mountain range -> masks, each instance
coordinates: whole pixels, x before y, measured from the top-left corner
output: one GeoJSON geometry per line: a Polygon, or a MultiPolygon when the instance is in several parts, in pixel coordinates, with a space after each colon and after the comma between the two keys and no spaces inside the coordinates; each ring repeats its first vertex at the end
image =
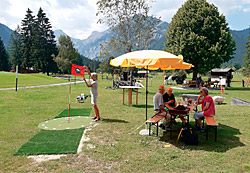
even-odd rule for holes
{"type": "MultiPolygon", "coordinates": [[[[89,37],[85,39],[80,40],[82,39],[71,38],[75,48],[77,49],[80,54],[91,59],[95,59],[99,57],[100,49],[100,43],[104,43],[106,41],[110,38],[111,34],[110,30],[106,30],[102,32],[93,31],[89,37]]],[[[235,53],[234,58],[227,63],[228,64],[238,63],[243,64],[244,55],[246,54],[246,50],[245,48],[247,40],[248,42],[249,31],[250,33],[250,28],[246,28],[248,29],[240,30],[230,30],[231,33],[236,43],[236,49],[235,53]]],[[[149,48],[149,49],[162,50],[163,50],[164,46],[164,42],[166,41],[165,35],[169,24],[167,22],[161,21],[158,26],[158,28],[151,44],[149,48]]],[[[6,46],[8,46],[8,43],[10,39],[11,34],[13,31],[5,25],[4,25],[0,23],[0,36],[6,46]]],[[[61,30],[54,30],[57,41],[60,35],[68,35],[61,30]]]]}

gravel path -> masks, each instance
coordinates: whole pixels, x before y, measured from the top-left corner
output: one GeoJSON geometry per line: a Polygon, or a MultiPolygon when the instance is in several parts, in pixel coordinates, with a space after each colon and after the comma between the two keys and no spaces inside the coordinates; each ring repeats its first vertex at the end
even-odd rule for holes
{"type": "MultiPolygon", "coordinates": [[[[64,83],[52,84],[44,85],[34,86],[20,87],[17,88],[19,89],[35,88],[48,87],[58,86],[63,85],[69,85],[71,83],[70,82],[66,82],[68,83],[64,83]]],[[[16,88],[0,88],[0,91],[7,90],[15,90],[16,88]]],[[[81,83],[85,82],[83,81],[77,81],[76,83],[81,83]]],[[[73,84],[76,82],[71,82],[72,85],[73,84]]]]}

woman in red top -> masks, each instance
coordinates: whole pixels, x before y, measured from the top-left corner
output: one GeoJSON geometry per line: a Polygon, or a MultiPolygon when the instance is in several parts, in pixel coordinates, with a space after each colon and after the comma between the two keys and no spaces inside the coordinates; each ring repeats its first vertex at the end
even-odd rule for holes
{"type": "Polygon", "coordinates": [[[200,90],[200,95],[197,100],[197,105],[200,104],[202,104],[202,111],[200,112],[196,112],[193,117],[195,118],[193,119],[195,119],[198,126],[197,129],[199,131],[203,130],[202,127],[201,119],[200,118],[204,116],[211,116],[215,115],[215,107],[214,102],[211,96],[209,95],[208,94],[208,89],[205,87],[201,87],[200,90]],[[202,101],[200,101],[200,98],[203,97],[202,101]]]}

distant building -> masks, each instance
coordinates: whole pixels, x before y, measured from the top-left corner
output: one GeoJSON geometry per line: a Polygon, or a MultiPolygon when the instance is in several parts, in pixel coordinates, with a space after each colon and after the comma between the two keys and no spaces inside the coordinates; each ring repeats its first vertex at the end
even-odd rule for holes
{"type": "Polygon", "coordinates": [[[213,69],[211,71],[211,81],[218,81],[220,82],[219,85],[222,85],[227,87],[231,87],[231,82],[233,78],[232,72],[234,72],[234,70],[230,68],[221,69],[217,68],[213,69]]]}
{"type": "Polygon", "coordinates": [[[141,70],[137,72],[140,79],[141,78],[145,78],[146,76],[147,71],[149,74],[150,72],[145,70],[141,70]]]}

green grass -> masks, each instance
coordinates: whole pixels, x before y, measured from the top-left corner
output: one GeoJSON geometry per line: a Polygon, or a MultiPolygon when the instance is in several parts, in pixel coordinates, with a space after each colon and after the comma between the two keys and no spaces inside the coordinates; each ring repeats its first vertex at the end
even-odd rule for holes
{"type": "MultiPolygon", "coordinates": [[[[23,145],[21,147],[15,155],[28,155],[49,154],[65,154],[76,153],[77,151],[78,146],[84,130],[84,128],[79,128],[81,129],[63,130],[42,130],[39,132],[26,143],[23,145]]],[[[71,117],[78,116],[89,116],[91,111],[91,109],[71,109],[71,117]]],[[[68,113],[69,111],[70,110],[66,109],[65,110],[55,117],[56,118],[68,117],[68,113]]]]}
{"type": "MultiPolygon", "coordinates": [[[[70,116],[89,116],[91,112],[92,109],[91,109],[85,108],[87,109],[71,109],[70,112],[70,116]]],[[[57,116],[54,118],[68,117],[69,115],[69,111],[70,110],[66,109],[64,110],[57,116]]]]}
{"type": "Polygon", "coordinates": [[[51,130],[42,130],[39,132],[20,148],[15,155],[28,155],[49,154],[67,154],[76,153],[84,130],[84,128],[79,128],[81,129],[67,130],[59,130],[55,131],[51,130]]]}
{"type": "MultiPolygon", "coordinates": [[[[23,74],[19,73],[18,76],[18,87],[31,86],[44,85],[48,84],[63,83],[67,81],[65,80],[58,79],[50,77],[49,77],[43,74],[39,73],[23,74]]],[[[0,88],[15,88],[16,86],[16,73],[8,72],[0,72],[0,82],[1,80],[0,88]]]]}
{"type": "MultiPolygon", "coordinates": [[[[250,172],[250,157],[249,153],[250,147],[250,134],[249,127],[250,121],[249,117],[250,107],[242,106],[231,106],[231,97],[235,97],[250,102],[250,87],[246,88],[241,88],[241,81],[235,74],[231,88],[226,88],[224,95],[220,94],[220,90],[209,90],[211,96],[217,95],[226,97],[225,103],[221,105],[216,105],[216,114],[215,118],[219,125],[217,142],[214,142],[214,132],[209,132],[209,141],[206,141],[204,133],[199,134],[199,146],[186,146],[182,143],[176,143],[176,138],[178,131],[173,132],[173,140],[169,140],[169,132],[164,132],[158,142],[156,136],[139,136],[138,131],[132,135],[128,134],[145,121],[145,89],[139,89],[139,105],[135,107],[135,92],[133,92],[133,106],[127,107],[127,92],[126,90],[125,105],[122,105],[122,89],[110,90],[104,88],[108,86],[112,86],[112,81],[102,80],[99,76],[99,88],[98,105],[102,119],[98,126],[87,132],[87,134],[91,140],[84,143],[83,152],[80,154],[71,154],[59,160],[54,160],[34,165],[33,160],[29,159],[25,156],[13,156],[23,144],[40,131],[37,127],[39,123],[52,118],[59,114],[62,110],[68,108],[68,86],[61,86],[18,90],[18,92],[13,91],[0,91],[0,172],[96,172],[100,171],[105,172],[250,172]],[[89,143],[96,147],[91,149],[87,148],[89,143]],[[163,148],[161,146],[171,144],[171,148],[163,148]]],[[[82,93],[89,94],[89,89],[83,84],[72,85],[71,106],[74,109],[91,108],[90,99],[87,99],[86,103],[75,103],[75,97],[82,93]]],[[[153,97],[162,81],[162,74],[158,74],[151,82],[149,79],[148,110],[148,117],[153,116],[153,97]]],[[[173,92],[178,99],[179,94],[199,94],[199,90],[179,90],[173,89],[173,92]]],[[[190,117],[191,125],[195,124],[191,113],[190,117]]],[[[7,84],[0,82],[0,89],[7,84]]],[[[176,130],[181,125],[178,119],[178,126],[174,126],[176,130]]],[[[50,82],[58,82],[58,80],[52,78],[50,82]]],[[[94,115],[93,108],[90,115],[94,115]]],[[[37,84],[44,82],[38,80],[37,84]]],[[[144,79],[141,83],[146,84],[144,79]]]]}

